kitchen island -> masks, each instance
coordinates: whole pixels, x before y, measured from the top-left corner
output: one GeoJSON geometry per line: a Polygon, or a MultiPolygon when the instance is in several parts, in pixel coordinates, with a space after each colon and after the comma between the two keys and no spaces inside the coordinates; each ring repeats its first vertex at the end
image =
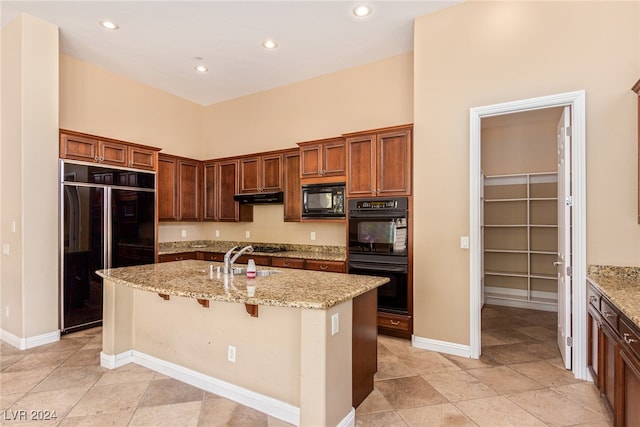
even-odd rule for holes
{"type": "Polygon", "coordinates": [[[133,362],[252,407],[293,424],[316,426],[333,425],[353,425],[354,409],[371,390],[376,366],[376,288],[387,282],[386,278],[279,268],[275,273],[248,279],[244,275],[228,276],[216,273],[219,263],[189,260],[167,263],[103,270],[97,273],[104,278],[104,304],[102,365],[110,369],[133,362]]]}

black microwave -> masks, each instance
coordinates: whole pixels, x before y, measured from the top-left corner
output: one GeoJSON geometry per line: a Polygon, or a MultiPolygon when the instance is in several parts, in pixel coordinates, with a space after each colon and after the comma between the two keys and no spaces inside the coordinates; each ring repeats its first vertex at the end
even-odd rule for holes
{"type": "Polygon", "coordinates": [[[345,183],[338,184],[324,184],[302,185],[302,218],[345,218],[345,183]]]}

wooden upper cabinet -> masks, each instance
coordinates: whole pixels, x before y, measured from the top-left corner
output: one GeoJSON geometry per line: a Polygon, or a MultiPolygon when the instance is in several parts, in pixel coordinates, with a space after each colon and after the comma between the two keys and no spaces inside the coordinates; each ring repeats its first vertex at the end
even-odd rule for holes
{"type": "Polygon", "coordinates": [[[209,221],[217,220],[217,211],[216,196],[219,190],[217,189],[218,179],[218,163],[213,161],[204,162],[203,167],[203,211],[202,220],[209,221]]]}
{"type": "Polygon", "coordinates": [[[283,172],[282,165],[283,159],[282,152],[273,153],[240,158],[240,193],[254,193],[276,191],[282,191],[282,176],[283,172]]]}
{"type": "Polygon", "coordinates": [[[158,219],[162,221],[174,220],[181,221],[198,221],[200,217],[201,165],[199,161],[170,155],[160,154],[158,161],[157,185],[158,213],[158,219]]]}
{"type": "Polygon", "coordinates": [[[141,145],[64,130],[60,130],[60,157],[66,159],[71,159],[89,162],[100,163],[116,166],[133,168],[137,169],[156,170],[157,164],[157,153],[160,149],[141,145]]]}
{"type": "Polygon", "coordinates": [[[332,138],[323,140],[298,143],[300,147],[300,174],[301,178],[339,177],[345,177],[346,156],[345,139],[341,138],[332,138]]]}
{"type": "Polygon", "coordinates": [[[346,135],[347,153],[347,197],[396,196],[411,196],[412,167],[412,125],[394,127],[346,135]]]}
{"type": "Polygon", "coordinates": [[[177,182],[177,159],[175,158],[161,154],[158,156],[157,185],[156,191],[157,199],[157,204],[158,218],[160,221],[173,220],[177,220],[178,216],[176,197],[178,187],[177,182]]]}
{"type": "Polygon", "coordinates": [[[216,186],[217,198],[216,197],[217,221],[240,222],[249,222],[253,221],[253,206],[247,205],[240,205],[234,200],[233,196],[238,192],[239,182],[239,165],[240,161],[237,159],[228,159],[217,162],[218,172],[218,182],[216,186]]]}
{"type": "Polygon", "coordinates": [[[200,219],[200,214],[201,162],[189,159],[179,159],[178,164],[178,214],[178,220],[197,221],[200,219]]]}
{"type": "Polygon", "coordinates": [[[301,221],[302,209],[300,173],[300,150],[295,149],[283,153],[284,165],[284,222],[297,222],[301,221]]]}

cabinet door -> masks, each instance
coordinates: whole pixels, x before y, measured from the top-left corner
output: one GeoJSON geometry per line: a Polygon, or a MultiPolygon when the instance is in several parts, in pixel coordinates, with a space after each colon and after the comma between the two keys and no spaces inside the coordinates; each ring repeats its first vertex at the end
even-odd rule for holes
{"type": "Polygon", "coordinates": [[[377,146],[377,171],[376,194],[379,196],[398,196],[411,194],[411,165],[412,161],[411,148],[411,130],[402,130],[378,135],[377,146]]]}
{"type": "Polygon", "coordinates": [[[177,159],[159,154],[158,162],[157,181],[157,203],[158,219],[161,221],[178,219],[178,215],[176,199],[177,184],[176,180],[177,172],[177,159]]]}
{"type": "Polygon", "coordinates": [[[345,176],[346,154],[345,141],[342,139],[337,141],[324,143],[322,146],[322,176],[345,176]]]}
{"type": "Polygon", "coordinates": [[[127,166],[127,145],[110,141],[99,141],[99,161],[102,162],[114,165],[123,166],[127,166]]]}
{"type": "Polygon", "coordinates": [[[587,366],[590,371],[594,381],[594,383],[600,390],[599,367],[598,365],[599,361],[599,345],[600,323],[600,316],[594,308],[590,307],[589,306],[587,314],[587,366]]]}
{"type": "Polygon", "coordinates": [[[259,180],[260,174],[260,157],[249,157],[240,159],[240,193],[255,193],[260,192],[260,184],[259,180]]]}
{"type": "Polygon", "coordinates": [[[348,159],[347,172],[348,180],[347,197],[359,197],[375,195],[376,183],[376,135],[366,135],[364,136],[358,136],[347,139],[348,159]]]}
{"type": "Polygon", "coordinates": [[[216,191],[216,185],[218,178],[218,167],[216,162],[203,164],[203,213],[202,220],[217,220],[216,191]]]}
{"type": "Polygon", "coordinates": [[[601,348],[599,374],[601,385],[601,392],[603,393],[610,408],[613,411],[615,407],[615,375],[617,347],[617,339],[615,333],[607,324],[603,322],[601,330],[599,347],[601,348]]]}
{"type": "Polygon", "coordinates": [[[128,162],[128,166],[132,168],[151,170],[156,170],[156,157],[157,155],[155,151],[139,147],[129,146],[127,154],[128,162]]]}
{"type": "Polygon", "coordinates": [[[98,140],[96,139],[74,135],[64,134],[60,133],[60,152],[59,154],[61,158],[72,159],[90,162],[98,162],[98,140]]]}
{"type": "Polygon", "coordinates": [[[619,383],[617,388],[618,394],[616,397],[618,405],[616,413],[616,424],[626,426],[640,426],[640,334],[632,327],[628,325],[623,321],[620,326],[620,330],[623,342],[620,344],[619,357],[619,367],[617,379],[619,383]]]}
{"type": "Polygon", "coordinates": [[[233,197],[236,192],[238,187],[237,178],[238,160],[222,161],[218,164],[219,176],[216,186],[218,221],[239,221],[239,214],[238,203],[234,201],[233,197]]]}
{"type": "Polygon", "coordinates": [[[321,159],[321,144],[314,144],[310,145],[305,145],[300,147],[300,176],[303,178],[316,177],[320,176],[322,168],[321,159]]]}
{"type": "Polygon", "coordinates": [[[177,197],[179,209],[178,220],[188,220],[197,221],[199,218],[199,209],[200,167],[198,161],[183,160],[179,160],[178,168],[178,174],[179,192],[177,197]]]}
{"type": "Polygon", "coordinates": [[[259,191],[282,191],[283,187],[282,180],[283,182],[283,169],[282,165],[283,161],[283,155],[280,153],[276,154],[273,154],[261,156],[260,161],[260,174],[259,191]]]}
{"type": "Polygon", "coordinates": [[[296,222],[301,221],[302,202],[301,197],[300,168],[300,155],[298,149],[284,154],[284,221],[289,222],[296,222]]]}

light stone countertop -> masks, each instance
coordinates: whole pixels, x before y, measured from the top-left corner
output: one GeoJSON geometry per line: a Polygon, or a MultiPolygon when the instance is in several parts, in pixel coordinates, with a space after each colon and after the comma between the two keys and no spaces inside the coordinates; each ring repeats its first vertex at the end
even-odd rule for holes
{"type": "Polygon", "coordinates": [[[587,281],[592,284],[624,314],[640,328],[640,268],[634,267],[590,266],[588,270],[587,281]]]}
{"type": "Polygon", "coordinates": [[[259,270],[266,269],[280,271],[275,274],[248,279],[243,275],[238,275],[225,279],[223,274],[217,276],[215,269],[223,264],[207,261],[187,260],[155,264],[99,270],[97,274],[118,284],[155,293],[208,300],[309,309],[326,309],[372,290],[388,282],[389,278],[326,272],[280,268],[258,267],[259,270]],[[248,297],[247,284],[255,283],[256,290],[253,297],[248,297]],[[211,264],[215,267],[212,280],[209,273],[211,264]]]}
{"type": "MultiPolygon", "coordinates": [[[[334,261],[339,261],[344,262],[346,259],[346,248],[342,247],[309,245],[293,245],[269,243],[254,243],[254,245],[284,247],[288,250],[279,252],[263,252],[255,251],[250,254],[284,258],[295,258],[311,260],[334,261]]],[[[209,252],[224,253],[234,246],[241,248],[251,243],[241,242],[211,241],[192,241],[190,242],[168,242],[160,243],[158,254],[160,255],[190,252],[209,252]]]]}

